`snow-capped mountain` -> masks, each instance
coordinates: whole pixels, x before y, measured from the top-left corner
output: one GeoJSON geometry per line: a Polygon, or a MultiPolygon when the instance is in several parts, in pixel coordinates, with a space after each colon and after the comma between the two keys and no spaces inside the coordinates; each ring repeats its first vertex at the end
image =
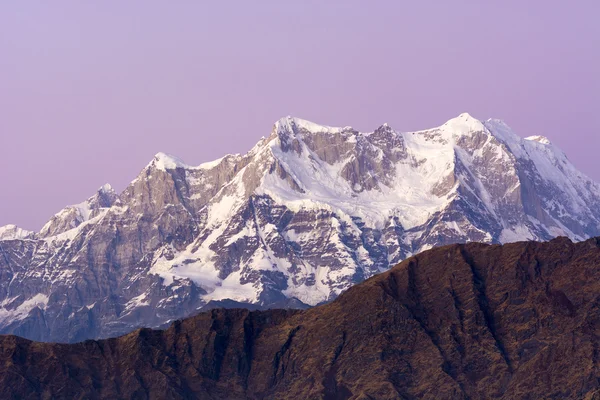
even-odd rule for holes
{"type": "Polygon", "coordinates": [[[579,240],[600,234],[600,187],[576,169],[562,152],[541,135],[522,139],[500,120],[480,121],[464,113],[437,128],[401,134],[385,124],[371,133],[360,133],[349,127],[333,128],[290,117],[284,118],[245,155],[231,155],[195,167],[160,152],[119,196],[107,185],[82,204],[65,208],[51,219],[39,233],[18,233],[16,226],[0,232],[0,333],[13,333],[38,340],[69,341],[118,335],[140,326],[158,326],[227,300],[257,304],[263,307],[313,305],[335,298],[340,292],[411,255],[434,246],[469,241],[500,243],[531,239],[546,240],[559,235],[579,240]]]}
{"type": "Polygon", "coordinates": [[[38,235],[40,237],[50,237],[58,235],[62,233],[70,231],[74,233],[73,229],[85,222],[101,214],[114,204],[117,200],[117,195],[113,189],[109,184],[105,184],[98,190],[96,194],[85,201],[79,204],[68,206],[55,215],[43,226],[38,235]]]}
{"type": "Polygon", "coordinates": [[[34,232],[25,230],[13,224],[2,226],[0,228],[0,240],[20,239],[24,239],[33,237],[35,233],[34,232]]]}

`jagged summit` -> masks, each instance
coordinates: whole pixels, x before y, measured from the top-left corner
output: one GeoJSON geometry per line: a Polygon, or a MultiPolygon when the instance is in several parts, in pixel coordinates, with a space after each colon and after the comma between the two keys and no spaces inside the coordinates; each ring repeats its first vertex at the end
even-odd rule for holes
{"type": "Polygon", "coordinates": [[[103,184],[94,195],[90,197],[84,202],[66,207],[51,218],[36,235],[41,238],[54,236],[71,231],[83,224],[106,213],[118,200],[118,196],[110,184],[103,184]]]}
{"type": "Polygon", "coordinates": [[[112,186],[108,183],[107,183],[103,185],[98,189],[98,192],[107,193],[114,193],[115,191],[112,186]]]}
{"type": "Polygon", "coordinates": [[[23,229],[13,224],[9,224],[4,226],[0,226],[0,240],[5,240],[26,239],[32,237],[34,234],[34,232],[23,229]]]}
{"type": "Polygon", "coordinates": [[[314,123],[310,121],[295,117],[287,116],[277,121],[274,126],[274,134],[284,133],[293,134],[302,132],[307,133],[323,133],[334,134],[353,129],[350,127],[333,127],[314,123]]]}
{"type": "MultiPolygon", "coordinates": [[[[544,144],[550,144],[549,139],[543,136],[531,136],[524,139],[515,134],[504,121],[497,119],[480,120],[465,112],[447,121],[439,127],[417,132],[421,134],[426,133],[430,135],[435,131],[442,135],[448,134],[453,138],[480,133],[493,136],[502,142],[508,144],[520,143],[524,140],[533,141],[544,144]]],[[[335,127],[319,124],[303,119],[291,116],[287,116],[278,120],[274,125],[273,132],[271,138],[277,137],[285,143],[292,138],[296,138],[296,134],[327,134],[331,135],[342,134],[349,134],[367,136],[374,132],[362,133],[353,130],[351,126],[341,127],[335,127]]],[[[204,169],[213,167],[226,158],[234,156],[239,157],[239,153],[235,155],[230,154],[221,158],[195,166],[189,165],[176,156],[165,153],[159,151],[148,165],[163,170],[182,168],[187,169],[193,169],[197,168],[204,169]]],[[[406,136],[412,133],[395,131],[388,123],[384,123],[373,132],[385,131],[392,132],[396,135],[406,136]]],[[[258,146],[269,141],[264,137],[256,144],[258,146]]]]}
{"type": "Polygon", "coordinates": [[[468,113],[465,112],[456,117],[449,120],[441,126],[456,133],[467,133],[479,131],[484,131],[485,129],[483,122],[473,117],[468,113]]]}
{"type": "MultiPolygon", "coordinates": [[[[341,127],[335,127],[319,124],[293,116],[286,116],[275,122],[270,138],[263,137],[254,148],[257,153],[260,147],[266,143],[270,142],[275,138],[279,140],[277,143],[286,147],[289,141],[296,139],[303,140],[302,134],[309,134],[316,135],[323,134],[335,136],[341,134],[345,136],[368,136],[376,132],[390,132],[397,136],[406,136],[412,132],[400,132],[393,129],[388,123],[384,123],[373,132],[360,133],[349,126],[341,127]]],[[[502,120],[490,119],[485,122],[477,119],[465,112],[456,117],[449,120],[439,127],[415,133],[436,131],[456,136],[460,136],[479,132],[505,139],[509,137],[511,141],[523,140],[515,134],[502,120]]],[[[189,165],[176,156],[165,153],[159,151],[148,165],[163,170],[182,168],[187,169],[205,169],[214,167],[227,158],[241,156],[238,154],[229,154],[218,159],[195,166],[189,165]]],[[[401,141],[396,140],[392,145],[400,145],[401,141]]]]}
{"type": "Polygon", "coordinates": [[[240,154],[228,154],[212,161],[205,162],[199,165],[195,166],[187,164],[181,159],[175,156],[162,152],[160,152],[155,155],[150,163],[146,167],[146,168],[162,170],[163,171],[180,169],[191,170],[206,170],[211,169],[219,165],[223,161],[231,161],[239,158],[240,154]]]}
{"type": "Polygon", "coordinates": [[[159,152],[154,155],[153,159],[147,167],[154,167],[161,170],[164,170],[180,168],[188,168],[190,167],[177,157],[163,152],[159,152]]]}
{"type": "Polygon", "coordinates": [[[321,125],[290,117],[278,121],[269,136],[260,140],[247,154],[231,155],[194,167],[160,152],[120,194],[102,190],[84,202],[61,210],[33,239],[0,241],[4,256],[0,262],[0,315],[12,316],[0,324],[0,332],[14,332],[37,340],[72,340],[116,335],[139,326],[157,326],[186,316],[210,304],[226,300],[266,307],[275,304],[315,304],[332,299],[354,284],[388,269],[392,264],[431,247],[460,242],[502,243],[525,240],[547,240],[560,235],[576,240],[600,235],[600,186],[578,171],[558,148],[518,137],[503,121],[489,119],[483,122],[465,113],[439,126],[416,132],[399,132],[385,125],[366,133],[321,125]],[[15,292],[25,294],[12,301],[15,292]]]}

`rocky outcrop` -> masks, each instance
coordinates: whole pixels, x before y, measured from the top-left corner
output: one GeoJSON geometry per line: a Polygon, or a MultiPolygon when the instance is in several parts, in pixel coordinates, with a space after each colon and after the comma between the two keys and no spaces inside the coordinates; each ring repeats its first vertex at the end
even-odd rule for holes
{"type": "Polygon", "coordinates": [[[252,304],[262,309],[284,304],[306,307],[330,301],[351,286],[384,271],[401,260],[435,246],[466,242],[506,243],[521,240],[547,240],[562,235],[578,241],[600,234],[600,187],[575,169],[563,153],[546,140],[518,138],[501,120],[479,121],[465,113],[434,129],[402,134],[385,125],[367,134],[348,128],[331,128],[288,116],[277,122],[269,136],[262,139],[245,155],[232,155],[198,166],[191,166],[160,152],[119,195],[106,185],[87,201],[60,211],[36,234],[5,228],[0,241],[0,333],[11,333],[37,340],[67,342],[120,335],[141,327],[159,327],[190,315],[215,302],[252,304]]]}
{"type": "Polygon", "coordinates": [[[600,373],[597,354],[600,343],[600,237],[575,244],[563,237],[547,243],[524,242],[505,245],[468,244],[440,247],[412,257],[388,271],[350,289],[332,303],[302,311],[294,310],[257,311],[216,309],[174,324],[165,331],[139,330],[119,338],[68,345],[36,343],[12,336],[0,337],[0,397],[5,398],[81,398],[326,399],[537,399],[541,398],[592,399],[600,393],[600,373]]]}

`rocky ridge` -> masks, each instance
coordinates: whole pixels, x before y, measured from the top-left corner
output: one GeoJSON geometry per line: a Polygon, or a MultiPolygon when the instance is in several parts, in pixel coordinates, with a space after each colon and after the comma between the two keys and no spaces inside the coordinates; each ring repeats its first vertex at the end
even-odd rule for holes
{"type": "Polygon", "coordinates": [[[300,398],[321,399],[597,399],[600,394],[600,372],[598,354],[600,339],[600,237],[575,244],[563,237],[546,243],[522,242],[500,246],[475,243],[439,247],[409,258],[397,266],[347,290],[333,302],[303,311],[291,310],[250,311],[241,309],[216,309],[173,324],[167,331],[138,330],[120,338],[66,345],[31,342],[14,336],[0,337],[0,397],[5,398],[49,398],[296,399],[300,398]]]}

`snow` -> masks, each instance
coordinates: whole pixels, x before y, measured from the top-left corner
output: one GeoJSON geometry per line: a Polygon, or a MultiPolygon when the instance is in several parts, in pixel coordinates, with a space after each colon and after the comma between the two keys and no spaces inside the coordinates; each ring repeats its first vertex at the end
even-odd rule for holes
{"type": "MultiPolygon", "coordinates": [[[[550,145],[547,139],[539,136],[522,139],[500,120],[480,121],[465,112],[436,128],[417,132],[399,133],[389,129],[401,138],[407,155],[393,166],[391,182],[385,183],[381,180],[376,188],[367,190],[357,182],[352,184],[342,176],[343,168],[352,161],[353,153],[332,163],[323,161],[304,141],[305,136],[315,133],[341,134],[345,142],[368,147],[367,139],[372,133],[345,133],[350,128],[334,128],[291,117],[282,118],[275,125],[276,135],[267,140],[261,140],[247,155],[249,162],[217,195],[207,206],[208,213],[206,227],[211,232],[202,243],[195,243],[196,253],[188,248],[171,261],[157,260],[151,271],[163,277],[165,285],[175,284],[175,280],[189,279],[209,292],[205,299],[233,298],[240,301],[252,301],[261,291],[253,284],[239,285],[240,274],[247,266],[253,270],[279,270],[288,276],[288,288],[283,293],[313,305],[340,292],[344,279],[356,273],[357,259],[364,266],[371,262],[366,248],[348,249],[336,233],[342,220],[360,237],[360,231],[352,219],[358,217],[366,226],[380,230],[396,220],[405,230],[422,226],[459,196],[459,186],[480,200],[489,216],[505,226],[498,239],[502,242],[539,239],[530,229],[539,227],[529,221],[516,225],[504,221],[499,209],[504,196],[508,196],[521,187],[516,163],[518,159],[531,161],[542,178],[567,192],[568,200],[553,207],[565,215],[571,209],[581,210],[585,203],[577,194],[582,188],[567,181],[588,181],[570,165],[562,153],[550,145]],[[228,222],[249,195],[245,189],[244,172],[254,164],[259,172],[276,161],[301,190],[295,188],[276,174],[263,173],[260,183],[253,193],[268,196],[291,211],[311,210],[332,213],[332,235],[328,240],[333,252],[344,267],[333,270],[326,265],[312,265],[303,261],[294,277],[300,280],[315,275],[315,285],[295,284],[289,271],[290,261],[275,256],[268,243],[271,235],[281,234],[286,241],[299,243],[302,248],[311,246],[318,238],[316,230],[300,231],[291,229],[278,233],[273,225],[250,221],[227,239],[224,246],[230,246],[247,237],[257,236],[262,244],[238,270],[221,280],[212,260],[216,255],[210,247],[224,232],[228,222]],[[486,171],[484,161],[503,166],[502,170],[514,177],[515,182],[508,182],[503,195],[492,194],[486,171]],[[300,151],[282,151],[282,133],[298,140],[300,151]],[[431,194],[444,179],[448,180],[446,191],[439,196],[431,194]],[[469,148],[461,147],[475,137],[479,147],[469,148]],[[461,173],[457,173],[458,163],[465,167],[461,173]],[[567,165],[558,169],[564,174],[557,174],[558,164],[567,165]],[[487,136],[482,143],[478,134],[487,136]],[[574,203],[566,208],[564,202],[574,203]]],[[[554,226],[541,229],[553,234],[566,234],[575,239],[579,238],[558,221],[554,226]]],[[[464,227],[456,221],[448,221],[445,226],[462,236],[467,236],[464,227]]],[[[468,228],[480,231],[487,241],[495,240],[492,234],[475,226],[468,228]]],[[[381,162],[384,156],[381,149],[374,148],[375,160],[381,162]]],[[[220,159],[203,165],[205,169],[220,164],[220,159]]],[[[416,251],[427,250],[432,245],[426,245],[416,251]]],[[[416,233],[406,244],[419,237],[416,233]]]]}
{"type": "Polygon", "coordinates": [[[219,222],[226,220],[232,213],[235,209],[235,205],[239,202],[239,197],[232,195],[224,195],[220,200],[220,201],[210,204],[209,209],[210,222],[209,223],[213,225],[219,222]]]}
{"type": "Polygon", "coordinates": [[[352,127],[344,127],[344,128],[325,126],[327,125],[321,125],[302,119],[294,117],[288,116],[283,118],[276,122],[275,126],[275,130],[278,132],[284,131],[287,132],[294,132],[298,128],[306,131],[310,133],[325,133],[334,134],[339,133],[345,130],[350,130],[352,127]]]}
{"type": "MultiPolygon", "coordinates": [[[[494,128],[493,132],[482,122],[464,113],[433,130],[401,134],[407,146],[408,161],[396,163],[395,181],[389,186],[382,185],[376,190],[356,192],[363,188],[356,182],[352,187],[340,176],[341,170],[349,160],[341,160],[333,166],[323,162],[301,141],[301,154],[282,151],[278,140],[270,143],[272,154],[305,193],[300,193],[275,176],[265,176],[258,192],[270,196],[294,210],[303,208],[326,209],[361,218],[367,225],[380,228],[393,216],[398,217],[403,228],[409,229],[423,224],[434,213],[444,208],[452,199],[456,187],[451,189],[446,197],[436,197],[431,194],[433,188],[443,178],[453,171],[456,155],[470,171],[474,159],[481,156],[481,148],[471,156],[458,146],[457,141],[462,136],[479,131],[489,136],[485,146],[493,146],[499,163],[513,163],[507,152],[490,139],[495,135],[500,141],[520,150],[522,140],[501,121],[489,119],[488,124],[494,128]]],[[[495,215],[495,201],[478,175],[472,175],[476,187],[469,188],[484,204],[491,215],[495,215]]],[[[300,124],[293,117],[278,121],[278,129],[289,129],[300,124]]],[[[342,132],[342,128],[325,127],[302,123],[314,131],[342,132]]],[[[510,191],[515,191],[518,185],[512,185],[510,191]]],[[[518,151],[520,155],[526,155],[526,151],[518,151]]]]}
{"type": "Polygon", "coordinates": [[[145,168],[155,168],[162,171],[166,171],[181,168],[192,171],[195,170],[209,170],[214,168],[224,161],[237,161],[239,158],[239,154],[228,154],[215,160],[203,163],[197,166],[187,164],[178,157],[162,152],[160,152],[155,155],[153,159],[145,168]]]}
{"type": "Polygon", "coordinates": [[[89,220],[92,210],[88,202],[84,202],[77,205],[73,206],[77,211],[79,214],[81,218],[82,222],[85,221],[89,220]]]}
{"type": "Polygon", "coordinates": [[[465,236],[465,233],[456,221],[451,221],[445,223],[448,228],[453,230],[457,232],[460,235],[465,236]]]}
{"type": "MultiPolygon", "coordinates": [[[[66,231],[53,236],[45,237],[47,238],[42,239],[47,242],[59,242],[69,240],[71,241],[77,237],[84,227],[95,224],[105,217],[109,210],[113,210],[113,208],[105,208],[101,209],[95,217],[84,221],[80,224],[73,228],[66,231]]],[[[41,232],[44,232],[46,225],[41,232]]]]}
{"type": "Polygon", "coordinates": [[[519,225],[512,227],[512,229],[503,229],[501,233],[499,238],[502,243],[511,243],[521,241],[529,240],[533,240],[536,238],[527,227],[523,225],[519,225]]]}
{"type": "Polygon", "coordinates": [[[539,143],[546,145],[551,145],[551,143],[549,139],[547,137],[538,135],[533,135],[535,136],[530,136],[525,138],[525,140],[538,142],[539,143]]]}
{"type": "MultiPolygon", "coordinates": [[[[292,209],[313,208],[324,208],[343,214],[357,216],[371,226],[381,228],[392,215],[399,217],[403,226],[407,229],[425,222],[429,215],[446,200],[430,195],[431,185],[439,180],[440,174],[447,171],[447,165],[428,164],[422,169],[415,170],[409,163],[399,163],[396,168],[396,180],[392,186],[381,186],[380,190],[364,191],[356,193],[353,186],[341,176],[341,172],[349,159],[331,165],[322,161],[302,142],[301,154],[282,151],[278,141],[271,141],[270,148],[272,153],[286,171],[305,192],[300,193],[274,175],[270,174],[264,177],[258,193],[267,194],[292,209]],[[424,183],[423,174],[427,177],[424,183]]],[[[421,150],[431,144],[421,143],[414,147],[413,157],[422,158],[421,150]]],[[[435,160],[445,164],[450,162],[451,158],[436,157],[435,160]]]]}
{"type": "Polygon", "coordinates": [[[566,156],[562,151],[551,144],[550,140],[543,136],[530,136],[524,139],[516,135],[503,121],[490,119],[485,124],[491,133],[503,142],[517,158],[533,163],[542,181],[553,186],[555,191],[562,193],[562,195],[553,197],[561,202],[571,214],[585,214],[589,207],[589,203],[596,201],[600,195],[600,186],[575,168],[568,160],[566,156]]]}
{"type": "Polygon", "coordinates": [[[164,171],[172,169],[181,168],[189,168],[183,161],[176,157],[172,155],[166,154],[168,153],[158,152],[154,157],[153,161],[148,165],[154,165],[158,169],[164,171]]]}
{"type": "Polygon", "coordinates": [[[34,235],[34,232],[22,229],[17,226],[13,224],[2,226],[0,228],[0,240],[9,240],[22,239],[26,239],[34,235]]]}
{"type": "MultiPolygon", "coordinates": [[[[135,297],[134,297],[128,301],[125,306],[125,312],[130,311],[136,308],[150,305],[150,301],[146,299],[148,299],[148,295],[147,293],[143,293],[139,295],[135,297]]],[[[86,308],[90,309],[92,308],[94,304],[92,304],[92,306],[86,308]]]]}
{"type": "MultiPolygon", "coordinates": [[[[98,197],[100,193],[109,194],[114,192],[114,190],[110,184],[105,184],[99,188],[97,193],[85,201],[78,204],[68,206],[57,213],[44,225],[40,231],[41,236],[47,236],[54,225],[62,222],[60,221],[70,220],[70,229],[61,233],[61,235],[77,228],[82,224],[89,221],[94,211],[98,211],[99,215],[104,215],[109,208],[104,208],[98,207],[98,197]]],[[[77,230],[67,235],[67,236],[76,234],[77,230]]]]}
{"type": "Polygon", "coordinates": [[[103,185],[98,189],[99,192],[108,193],[113,193],[115,192],[111,185],[108,183],[107,183],[103,185]]]}
{"type": "Polygon", "coordinates": [[[229,156],[230,155],[226,155],[226,156],[219,158],[213,161],[206,162],[199,165],[197,168],[201,169],[205,169],[208,170],[213,168],[219,165],[223,160],[229,156]]]}
{"type": "Polygon", "coordinates": [[[232,273],[224,280],[219,283],[211,293],[207,294],[204,298],[207,302],[211,300],[219,300],[230,299],[241,302],[251,302],[253,303],[258,301],[259,289],[255,284],[240,284],[241,274],[241,269],[232,273]]]}
{"type": "Polygon", "coordinates": [[[11,297],[8,297],[1,301],[0,303],[0,307],[2,307],[2,308],[11,303],[19,297],[20,296],[15,296],[11,297]]]}
{"type": "Polygon", "coordinates": [[[229,298],[238,301],[256,301],[257,297],[256,289],[249,284],[245,285],[240,284],[239,279],[241,278],[239,270],[231,274],[224,280],[219,278],[219,272],[210,261],[206,259],[206,248],[202,249],[195,253],[191,252],[191,246],[184,251],[178,254],[174,259],[170,261],[163,258],[157,258],[148,273],[157,275],[161,277],[165,286],[172,286],[176,281],[187,280],[191,281],[208,292],[204,297],[205,301],[214,300],[220,300],[229,298]],[[194,255],[198,258],[193,259],[194,255]]]}
{"type": "MultiPolygon", "coordinates": [[[[399,218],[402,226],[406,229],[421,225],[435,212],[442,208],[450,199],[431,195],[431,191],[436,184],[451,171],[454,164],[453,140],[444,132],[463,133],[485,129],[484,125],[467,114],[463,114],[441,126],[437,133],[444,134],[444,141],[431,141],[425,132],[401,134],[406,144],[409,157],[395,166],[395,180],[390,186],[382,185],[376,190],[355,192],[363,188],[357,183],[351,186],[341,175],[341,171],[350,159],[342,160],[332,165],[324,162],[301,141],[301,154],[281,151],[279,139],[269,143],[273,155],[305,193],[300,193],[290,188],[287,183],[272,175],[265,176],[258,192],[272,197],[292,209],[311,208],[323,208],[344,214],[360,217],[367,225],[380,228],[393,216],[399,218]]],[[[336,128],[317,126],[309,126],[314,131],[340,132],[345,128],[336,128]]],[[[280,125],[291,126],[292,121],[297,124],[296,119],[279,120],[280,125]]],[[[357,133],[359,138],[370,134],[357,133]]]]}
{"type": "Polygon", "coordinates": [[[517,157],[524,157],[525,155],[522,149],[522,145],[523,139],[516,134],[512,130],[504,121],[497,119],[489,119],[484,122],[484,125],[488,131],[502,142],[509,147],[510,151],[517,157]]]}
{"type": "Polygon", "coordinates": [[[46,308],[49,299],[48,296],[40,293],[24,301],[19,305],[15,308],[6,308],[7,303],[0,306],[0,325],[6,321],[14,321],[21,320],[27,317],[32,310],[37,307],[43,310],[46,308]]]}
{"type": "MultiPolygon", "coordinates": [[[[574,168],[563,153],[542,136],[531,136],[524,139],[517,135],[502,121],[490,119],[484,122],[464,113],[435,128],[416,132],[396,132],[387,125],[383,125],[404,146],[395,150],[403,157],[388,164],[380,171],[375,167],[368,173],[378,183],[371,189],[364,181],[350,182],[344,175],[344,168],[353,161],[358,147],[369,150],[370,163],[383,163],[387,157],[384,151],[369,141],[373,134],[316,124],[299,118],[287,117],[276,122],[273,135],[260,141],[244,156],[226,156],[193,168],[174,156],[159,152],[148,166],[165,171],[181,168],[194,172],[186,175],[192,199],[200,199],[207,188],[220,190],[198,211],[198,227],[201,231],[196,240],[180,251],[168,244],[155,251],[148,273],[159,276],[163,284],[174,290],[184,285],[196,284],[207,292],[204,301],[228,299],[253,302],[258,300],[264,284],[262,280],[241,285],[240,281],[254,271],[281,271],[288,279],[288,287],[283,293],[309,304],[316,304],[340,293],[358,270],[371,275],[373,262],[362,242],[361,231],[357,225],[381,230],[392,225],[410,231],[397,240],[407,248],[388,255],[390,261],[430,248],[431,244],[413,249],[426,232],[424,225],[458,198],[474,198],[473,211],[497,224],[496,230],[470,225],[466,219],[444,220],[434,228],[443,231],[447,228],[464,237],[473,231],[480,231],[485,241],[513,242],[523,240],[537,240],[547,232],[550,236],[566,235],[575,240],[582,240],[559,220],[569,215],[584,221],[596,212],[589,207],[600,202],[600,187],[574,168]],[[277,204],[292,212],[317,211],[313,228],[310,221],[297,229],[286,229],[254,218],[232,222],[243,206],[247,206],[253,195],[267,195],[277,204]],[[550,190],[551,198],[541,198],[541,207],[552,219],[544,224],[528,215],[516,221],[501,208],[509,202],[518,215],[520,199],[522,165],[532,166],[530,173],[550,190]],[[302,250],[315,248],[325,233],[327,253],[340,263],[334,269],[325,261],[307,261],[301,256],[294,260],[294,273],[289,259],[278,257],[273,244],[277,240],[297,243],[302,250]],[[232,267],[233,272],[223,279],[215,264],[218,252],[249,239],[260,242],[257,250],[232,267]],[[322,161],[307,139],[316,134],[339,135],[340,142],[353,150],[334,160],[322,161]],[[224,163],[240,166],[232,180],[223,184],[208,171],[224,163]],[[296,139],[301,151],[282,151],[282,140],[296,139]],[[276,173],[269,173],[270,167],[277,164],[285,171],[288,179],[284,180],[276,173]],[[350,249],[342,240],[342,230],[358,244],[350,249]],[[502,187],[498,182],[504,176],[487,176],[491,172],[515,178],[502,187]],[[314,285],[298,284],[314,277],[314,285]],[[175,257],[164,257],[166,249],[175,257]]],[[[128,205],[116,205],[101,212],[91,220],[92,210],[87,201],[62,210],[56,217],[64,218],[73,212],[79,217],[80,226],[45,240],[48,250],[55,241],[58,246],[76,238],[87,225],[96,223],[108,213],[116,217],[128,211],[128,205]]],[[[23,315],[36,304],[45,305],[43,297],[38,297],[12,310],[6,308],[16,299],[0,304],[0,315],[23,315]]],[[[58,271],[38,271],[42,276],[62,280],[72,279],[75,270],[66,269],[58,271]]],[[[150,305],[148,294],[142,293],[125,304],[127,310],[150,305]]],[[[106,184],[100,190],[113,191],[106,184]]]]}
{"type": "Polygon", "coordinates": [[[440,128],[444,131],[448,131],[454,134],[458,134],[460,135],[472,132],[475,132],[484,130],[484,126],[482,122],[477,119],[473,118],[470,114],[466,113],[461,113],[458,117],[451,119],[444,124],[440,128]]]}

